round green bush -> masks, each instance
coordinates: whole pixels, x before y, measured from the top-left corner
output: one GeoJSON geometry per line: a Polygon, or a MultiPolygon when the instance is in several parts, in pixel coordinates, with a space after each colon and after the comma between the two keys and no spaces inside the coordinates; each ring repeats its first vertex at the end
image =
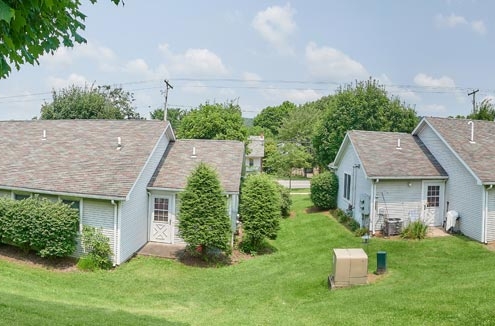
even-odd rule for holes
{"type": "Polygon", "coordinates": [[[311,194],[310,196],[314,206],[323,209],[335,209],[337,206],[338,184],[338,178],[334,173],[330,172],[324,172],[320,174],[315,176],[311,180],[310,190],[311,194]]]}

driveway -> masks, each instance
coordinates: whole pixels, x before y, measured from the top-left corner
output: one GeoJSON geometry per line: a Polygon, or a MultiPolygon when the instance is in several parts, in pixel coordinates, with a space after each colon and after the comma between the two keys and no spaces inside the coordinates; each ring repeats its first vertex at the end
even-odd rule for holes
{"type": "MultiPolygon", "coordinates": [[[[292,180],[291,183],[291,188],[294,189],[309,189],[310,187],[310,180],[292,180]]],[[[287,188],[289,188],[289,180],[277,180],[280,184],[287,188]]]]}

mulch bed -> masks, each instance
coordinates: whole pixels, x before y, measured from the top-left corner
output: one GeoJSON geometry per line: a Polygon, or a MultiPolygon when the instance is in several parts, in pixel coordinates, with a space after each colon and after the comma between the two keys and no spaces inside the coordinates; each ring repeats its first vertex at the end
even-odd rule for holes
{"type": "Polygon", "coordinates": [[[68,272],[77,270],[76,264],[78,259],[72,257],[56,258],[43,258],[30,251],[27,252],[17,247],[8,245],[0,244],[0,259],[3,260],[16,263],[40,268],[62,272],[68,272]]]}

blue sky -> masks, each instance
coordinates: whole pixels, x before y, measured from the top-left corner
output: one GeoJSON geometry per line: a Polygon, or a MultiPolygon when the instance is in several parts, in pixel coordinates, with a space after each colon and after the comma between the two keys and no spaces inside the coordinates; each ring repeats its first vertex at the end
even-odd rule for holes
{"type": "Polygon", "coordinates": [[[477,101],[494,96],[495,50],[493,16],[495,2],[470,0],[404,1],[381,0],[371,1],[294,1],[286,2],[256,1],[201,1],[125,0],[125,5],[115,6],[108,0],[100,0],[95,6],[85,3],[82,10],[87,15],[86,28],[82,33],[89,43],[70,49],[64,48],[42,58],[39,66],[25,65],[0,82],[0,120],[29,119],[38,115],[43,101],[51,101],[51,90],[71,85],[114,85],[134,93],[136,109],[146,118],[151,110],[163,106],[164,79],[168,79],[174,88],[169,93],[169,107],[193,108],[204,102],[238,101],[245,117],[253,117],[266,106],[277,105],[287,100],[300,104],[333,93],[339,85],[371,77],[379,79],[389,92],[414,107],[419,115],[446,116],[471,113],[472,105],[468,92],[478,88],[477,101]]]}

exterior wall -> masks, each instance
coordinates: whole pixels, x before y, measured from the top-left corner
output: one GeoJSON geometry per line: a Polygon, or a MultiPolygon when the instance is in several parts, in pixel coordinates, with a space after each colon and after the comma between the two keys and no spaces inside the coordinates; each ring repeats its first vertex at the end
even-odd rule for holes
{"type": "Polygon", "coordinates": [[[381,180],[376,184],[375,205],[376,218],[373,222],[375,231],[382,230],[385,217],[392,218],[400,218],[403,222],[403,226],[405,226],[412,221],[419,219],[421,217],[422,209],[422,184],[421,180],[381,180]]]}
{"type": "Polygon", "coordinates": [[[117,264],[127,260],[145,244],[149,238],[148,197],[147,186],[155,171],[168,145],[169,140],[164,132],[158,142],[154,152],[151,155],[147,163],[144,167],[132,190],[128,196],[129,200],[122,203],[119,230],[120,230],[119,239],[120,246],[117,264]]]}
{"type": "Polygon", "coordinates": [[[239,206],[238,208],[239,202],[239,195],[235,194],[229,196],[228,201],[228,210],[229,216],[231,220],[231,228],[232,232],[235,232],[237,227],[237,218],[238,212],[239,206]]]}
{"type": "Polygon", "coordinates": [[[252,157],[248,156],[245,163],[246,163],[246,172],[261,172],[262,166],[262,157],[252,157]],[[249,160],[251,159],[253,160],[253,164],[251,167],[249,164],[249,160]]]}
{"type": "Polygon", "coordinates": [[[348,145],[336,172],[339,182],[337,206],[342,210],[347,211],[351,205],[353,209],[352,214],[354,219],[363,225],[363,220],[359,204],[360,196],[363,194],[371,196],[371,187],[372,185],[370,180],[366,179],[362,166],[354,167],[360,163],[357,155],[352,146],[348,145]],[[350,201],[344,198],[344,174],[348,174],[351,175],[350,201]]]}
{"type": "MultiPolygon", "coordinates": [[[[82,210],[82,224],[85,225],[94,227],[101,230],[104,235],[108,237],[112,252],[115,252],[114,212],[114,205],[112,205],[111,201],[105,200],[83,199],[80,204],[80,210],[82,210]]],[[[78,247],[75,255],[79,255],[83,252],[79,242],[78,247]]],[[[115,262],[115,257],[113,257],[115,262]]]]}
{"type": "Polygon", "coordinates": [[[486,242],[491,242],[495,241],[495,188],[491,188],[493,189],[487,190],[487,219],[486,242]]]}
{"type": "MultiPolygon", "coordinates": [[[[461,232],[467,236],[478,241],[483,241],[483,186],[477,184],[476,180],[472,175],[447,147],[436,135],[427,124],[419,133],[419,137],[450,176],[446,184],[445,198],[446,204],[446,210],[456,210],[460,217],[459,222],[461,232]]],[[[443,212],[444,217],[446,212],[443,212]]]]}

